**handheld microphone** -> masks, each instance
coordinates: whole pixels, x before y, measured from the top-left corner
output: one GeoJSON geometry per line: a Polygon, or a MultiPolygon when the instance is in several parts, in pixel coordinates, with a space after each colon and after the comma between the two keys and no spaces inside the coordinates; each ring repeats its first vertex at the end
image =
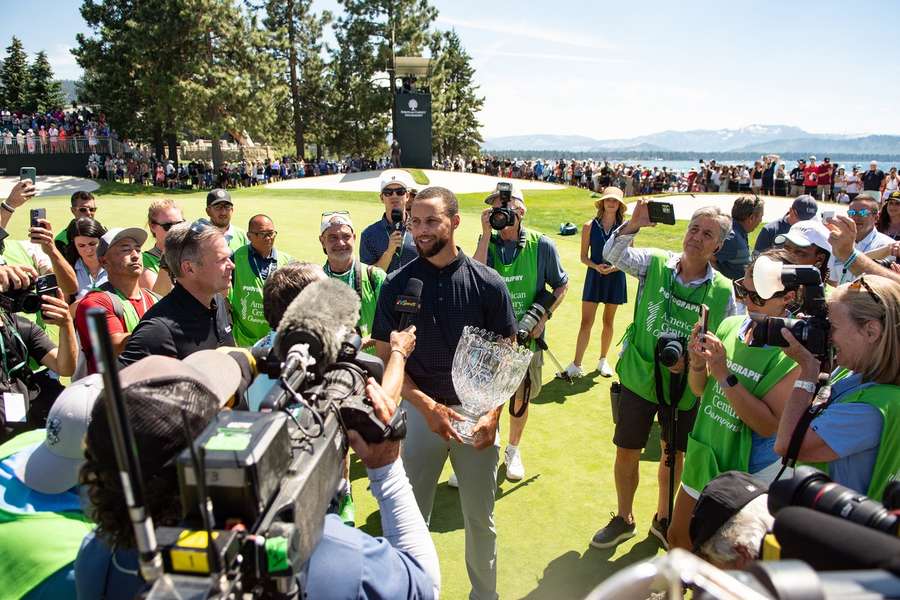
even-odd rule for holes
{"type": "Polygon", "coordinates": [[[402,210],[396,208],[391,210],[391,220],[393,228],[395,232],[404,230],[404,215],[402,210]]]}
{"type": "Polygon", "coordinates": [[[796,558],[804,561],[817,570],[885,569],[900,576],[900,539],[877,530],[807,508],[792,506],[779,511],[774,522],[774,533],[781,547],[781,559],[796,558]]]}
{"type": "Polygon", "coordinates": [[[351,287],[340,281],[330,278],[314,282],[304,288],[286,309],[277,329],[277,335],[274,348],[276,355],[280,360],[285,361],[298,344],[308,344],[308,353],[316,362],[316,370],[321,375],[327,367],[337,360],[342,343],[347,334],[352,333],[359,318],[360,302],[358,297],[351,287]]]}
{"type": "Polygon", "coordinates": [[[421,306],[421,295],[423,286],[423,282],[417,278],[412,278],[408,280],[404,293],[396,297],[395,306],[395,312],[400,313],[400,318],[398,330],[403,330],[407,328],[418,313],[421,306]]]}

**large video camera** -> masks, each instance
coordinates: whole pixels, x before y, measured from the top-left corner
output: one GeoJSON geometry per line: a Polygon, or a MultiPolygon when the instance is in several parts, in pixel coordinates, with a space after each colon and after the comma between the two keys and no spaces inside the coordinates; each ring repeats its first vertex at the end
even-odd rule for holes
{"type": "Polygon", "coordinates": [[[489,222],[491,227],[495,230],[501,230],[515,223],[517,216],[514,210],[508,207],[512,197],[512,184],[505,182],[501,182],[497,184],[497,189],[502,206],[493,208],[489,216],[489,222]]]}
{"type": "Polygon", "coordinates": [[[37,278],[28,288],[11,290],[0,293],[0,307],[9,314],[16,313],[39,313],[42,302],[41,296],[46,295],[56,297],[58,288],[57,280],[55,274],[49,274],[37,278]]]}
{"type": "Polygon", "coordinates": [[[751,318],[755,321],[750,346],[756,347],[769,346],[786,347],[788,344],[781,332],[782,327],[788,329],[801,345],[822,360],[829,358],[831,347],[829,338],[831,326],[827,318],[827,306],[825,300],[824,288],[819,269],[813,266],[802,266],[784,265],[767,257],[761,257],[755,262],[753,280],[758,293],[765,298],[771,298],[775,293],[796,290],[803,299],[796,318],[769,317],[751,314],[751,318]]]}

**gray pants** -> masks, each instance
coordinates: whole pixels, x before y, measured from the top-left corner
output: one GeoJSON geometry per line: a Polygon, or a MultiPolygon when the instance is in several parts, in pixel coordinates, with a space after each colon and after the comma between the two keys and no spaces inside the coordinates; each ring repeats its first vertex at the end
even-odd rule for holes
{"type": "Polygon", "coordinates": [[[459,483],[460,500],[465,527],[465,553],[467,570],[472,588],[469,598],[473,600],[496,599],[496,563],[497,555],[496,532],[493,515],[497,482],[497,468],[499,457],[499,434],[495,438],[494,445],[480,451],[469,445],[444,440],[430,430],[422,413],[408,402],[403,402],[407,415],[407,434],[402,447],[402,459],[418,505],[426,522],[430,522],[437,482],[448,455],[459,483]]]}

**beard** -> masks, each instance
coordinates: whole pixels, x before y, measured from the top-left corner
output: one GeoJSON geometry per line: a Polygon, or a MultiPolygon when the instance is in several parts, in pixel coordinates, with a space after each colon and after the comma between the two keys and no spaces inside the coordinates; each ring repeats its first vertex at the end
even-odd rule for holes
{"type": "Polygon", "coordinates": [[[429,258],[434,256],[444,249],[449,241],[449,236],[444,238],[436,238],[431,247],[425,250],[416,239],[415,243],[419,256],[425,258],[429,258]]]}

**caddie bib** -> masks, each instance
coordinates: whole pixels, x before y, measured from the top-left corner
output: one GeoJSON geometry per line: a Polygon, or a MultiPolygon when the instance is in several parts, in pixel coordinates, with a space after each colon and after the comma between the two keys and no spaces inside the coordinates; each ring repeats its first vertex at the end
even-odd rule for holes
{"type": "MultiPolygon", "coordinates": [[[[510,264],[504,264],[499,253],[492,241],[488,249],[492,268],[499,274],[506,284],[510,295],[516,320],[520,319],[532,304],[538,292],[537,285],[538,277],[537,270],[539,241],[541,234],[525,229],[525,245],[510,264]]],[[[532,340],[529,346],[533,351],[536,347],[536,343],[532,340]]]]}
{"type": "MultiPolygon", "coordinates": [[[[247,347],[251,346],[268,333],[271,329],[263,314],[263,289],[265,281],[253,268],[250,262],[250,245],[245,245],[235,251],[233,260],[235,265],[234,278],[229,294],[233,318],[233,333],[236,345],[242,347],[247,347]]],[[[291,261],[290,257],[282,252],[276,252],[276,264],[279,268],[291,261]]]]}

